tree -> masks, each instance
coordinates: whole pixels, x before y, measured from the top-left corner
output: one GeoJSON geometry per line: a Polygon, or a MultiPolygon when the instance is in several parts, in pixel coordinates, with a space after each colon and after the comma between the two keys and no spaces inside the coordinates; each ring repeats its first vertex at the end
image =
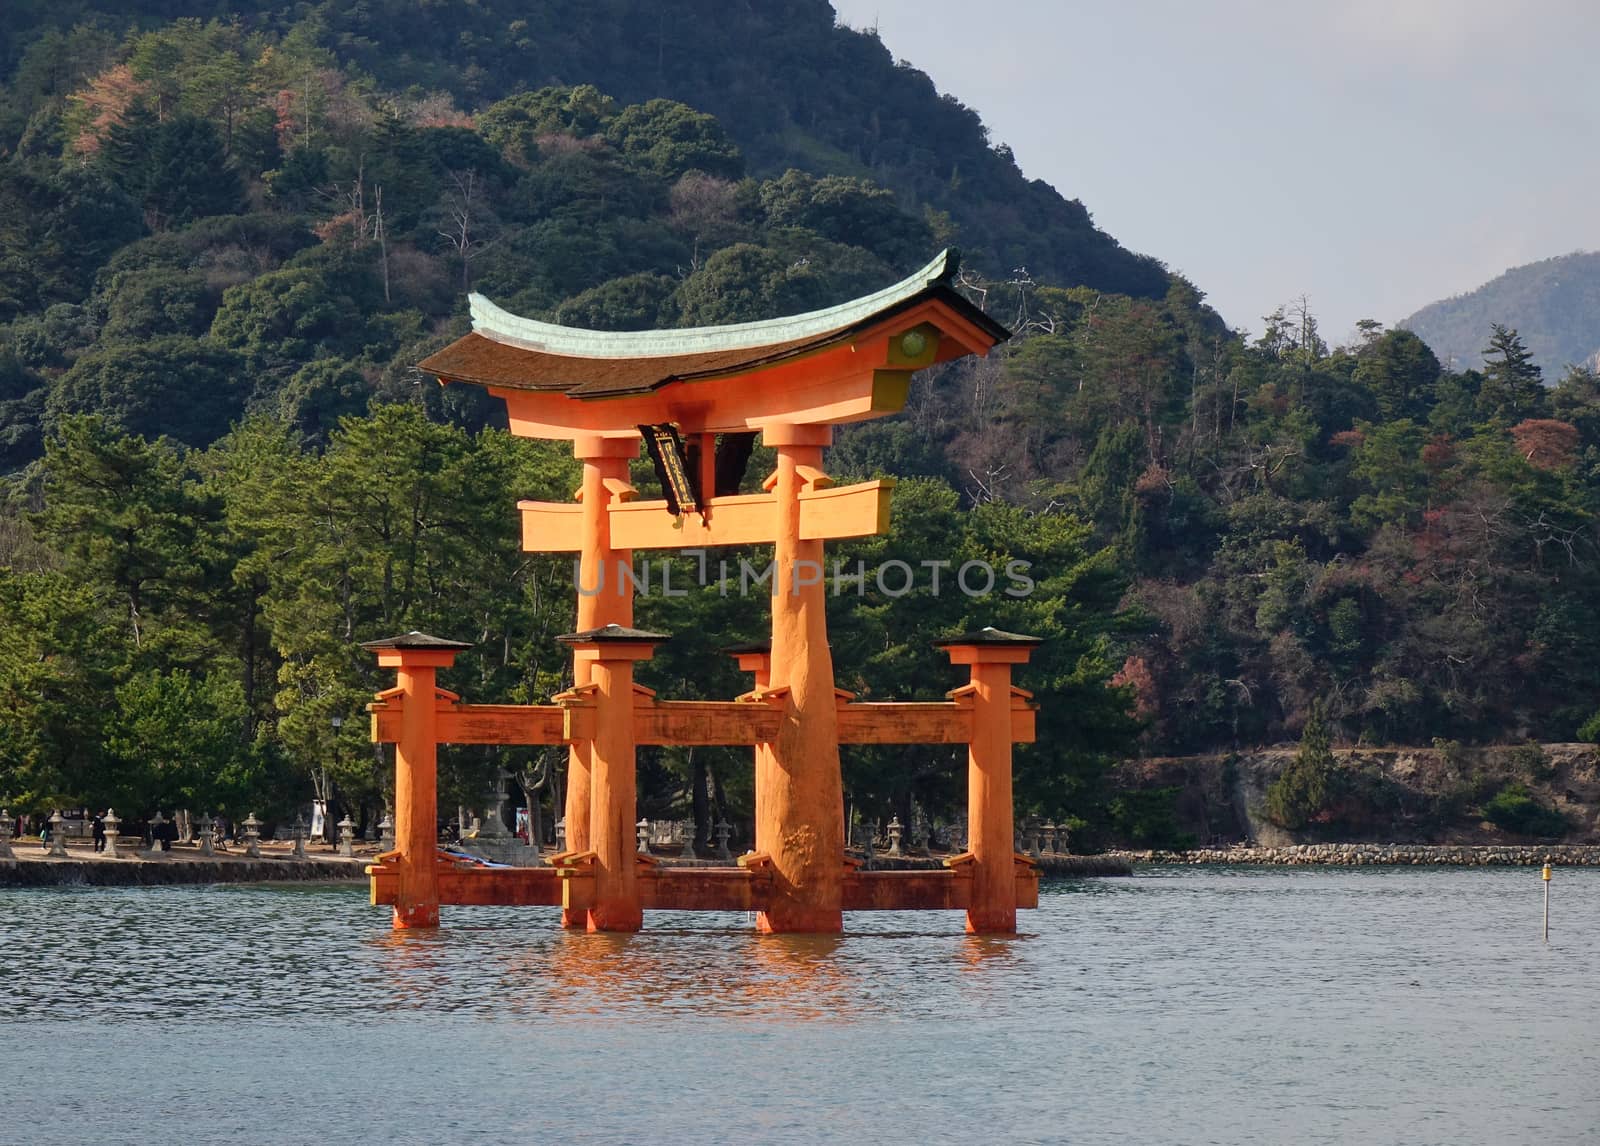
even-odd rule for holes
{"type": "Polygon", "coordinates": [[[104,591],[61,572],[25,573],[0,567],[0,790],[26,809],[105,795],[109,789],[102,743],[108,696],[126,652],[122,631],[112,622],[104,591]]]}
{"type": "Polygon", "coordinates": [[[611,280],[569,299],[556,308],[555,319],[558,323],[590,329],[611,331],[648,330],[670,325],[673,312],[670,301],[679,284],[668,276],[643,273],[611,280]]]}
{"type": "Polygon", "coordinates": [[[143,671],[134,674],[115,691],[116,711],[106,745],[122,764],[117,773],[117,799],[134,808],[171,807],[237,813],[248,811],[258,783],[260,767],[247,734],[247,710],[240,682],[234,674],[217,671],[207,673],[143,671]]]}
{"type": "Polygon", "coordinates": [[[47,402],[47,419],[54,425],[75,414],[96,414],[113,421],[132,434],[154,437],[166,434],[187,445],[205,445],[223,435],[243,410],[247,395],[241,357],[212,342],[181,336],[164,336],[144,342],[107,344],[84,356],[52,387],[47,402]]]}
{"type": "Polygon", "coordinates": [[[721,124],[713,117],[674,100],[654,99],[624,108],[606,127],[606,138],[624,157],[671,181],[693,169],[722,178],[737,179],[743,174],[744,163],[738,147],[729,139],[721,124]]]}
{"type": "Polygon", "coordinates": [[[1424,420],[1432,404],[1433,388],[1442,370],[1438,360],[1426,343],[1408,330],[1396,329],[1373,338],[1360,350],[1353,379],[1373,394],[1380,414],[1386,421],[1405,418],[1424,420]]]}
{"type": "Polygon", "coordinates": [[[683,325],[695,326],[747,321],[803,312],[820,305],[823,297],[820,278],[807,266],[796,265],[775,252],[750,244],[741,243],[724,249],[712,256],[699,271],[689,277],[678,290],[678,306],[683,325]]]}
{"type": "Polygon", "coordinates": [[[1280,827],[1293,831],[1300,830],[1326,812],[1334,794],[1336,764],[1331,748],[1324,707],[1319,700],[1313,704],[1302,734],[1300,747],[1293,761],[1267,789],[1265,795],[1265,810],[1267,817],[1280,827]]]}
{"type": "Polygon", "coordinates": [[[1546,401],[1541,372],[1516,330],[1497,323],[1493,327],[1489,346],[1484,350],[1485,360],[1482,383],[1478,396],[1478,409],[1481,417],[1508,424],[1541,416],[1546,401]]]}
{"type": "Polygon", "coordinates": [[[119,599],[123,630],[136,650],[163,628],[181,630],[190,624],[181,607],[186,590],[197,581],[207,515],[185,487],[182,463],[176,449],[125,434],[99,415],[63,418],[48,443],[43,468],[44,508],[30,519],[39,535],[94,584],[105,587],[119,599]]]}

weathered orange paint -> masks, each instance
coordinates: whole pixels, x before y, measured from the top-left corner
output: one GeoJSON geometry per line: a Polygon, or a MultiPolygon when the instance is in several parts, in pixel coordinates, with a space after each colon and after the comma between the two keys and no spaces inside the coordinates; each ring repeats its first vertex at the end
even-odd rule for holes
{"type": "MultiPolygon", "coordinates": [[[[614,581],[618,564],[631,565],[632,553],[612,548],[608,509],[613,499],[625,498],[629,461],[638,455],[638,441],[586,435],[574,438],[574,454],[583,464],[583,478],[580,493],[583,528],[578,574],[580,587],[597,588],[607,569],[613,575],[600,592],[577,594],[577,632],[613,624],[631,626],[633,619],[632,589],[614,581]]],[[[570,746],[565,813],[566,844],[569,851],[582,852],[591,847],[591,742],[579,742],[570,746]]],[[[583,655],[574,655],[574,686],[582,686],[590,681],[589,663],[583,655]]],[[[563,915],[563,927],[581,927],[586,922],[569,913],[563,915]]]]}
{"type": "Polygon", "coordinates": [[[400,929],[437,927],[439,922],[439,895],[435,862],[437,843],[437,796],[436,669],[453,664],[454,651],[414,649],[379,650],[379,666],[396,668],[402,724],[396,744],[395,824],[396,840],[395,861],[397,888],[393,906],[393,925],[400,929]]]}
{"type": "Polygon", "coordinates": [[[842,930],[841,888],[844,823],[834,678],[826,630],[822,541],[801,538],[800,503],[805,468],[820,472],[823,446],[832,439],[829,426],[768,425],[764,440],[777,450],[775,566],[772,605],[771,688],[785,690],[784,720],[770,752],[757,756],[755,848],[771,857],[776,881],[771,902],[758,916],[757,927],[764,932],[836,932],[842,930]]]}
{"type": "MultiPolygon", "coordinates": [[[[610,541],[621,549],[678,549],[772,543],[777,508],[773,497],[765,494],[740,494],[709,499],[706,517],[695,514],[674,519],[663,500],[614,502],[609,507],[610,541]]],[[[887,530],[893,479],[878,479],[849,486],[808,489],[801,494],[800,529],[802,540],[846,539],[870,536],[887,530]]],[[[523,549],[532,552],[582,552],[591,525],[579,506],[526,500],[517,502],[522,517],[523,549]]],[[[606,568],[607,585],[618,576],[614,564],[606,568]]],[[[585,580],[585,589],[592,590],[597,582],[585,580]]]]}
{"type": "MultiPolygon", "coordinates": [[[[583,863],[537,868],[491,868],[441,862],[435,865],[439,903],[454,905],[533,906],[568,906],[584,912],[592,908],[596,899],[597,865],[583,863]]],[[[638,864],[635,875],[640,905],[643,910],[764,910],[772,900],[774,880],[771,865],[758,864],[749,868],[665,868],[638,864]]],[[[972,864],[959,864],[944,871],[845,871],[841,878],[842,910],[969,910],[974,880],[972,864]]],[[[368,866],[373,904],[395,905],[400,895],[399,868],[392,861],[368,866]]],[[[1037,906],[1038,876],[1031,866],[1018,863],[1015,874],[1017,907],[1037,906]]]]}
{"type": "Polygon", "coordinates": [[[860,703],[835,686],[825,623],[824,541],[877,534],[887,530],[891,480],[838,488],[821,468],[832,425],[879,417],[904,407],[914,371],[988,348],[1006,333],[946,291],[882,315],[828,342],[712,361],[686,375],[652,374],[648,392],[622,360],[594,359],[596,375],[579,386],[573,365],[475,335],[452,362],[506,401],[513,433],[572,441],[585,473],[576,505],[520,502],[525,549],[579,554],[580,589],[573,686],[548,706],[470,705],[435,689],[425,658],[405,661],[399,688],[380,694],[372,709],[374,739],[399,743],[407,805],[406,845],[371,868],[373,898],[424,922],[440,902],[561,905],[563,925],[631,932],[647,908],[755,910],[762,931],[838,932],[844,911],[913,908],[965,910],[969,931],[1014,931],[1016,908],[1037,903],[1037,872],[1011,849],[1011,743],[1032,741],[1035,716],[1025,693],[1009,685],[1009,665],[1026,660],[1026,651],[987,640],[949,648],[953,661],[972,665],[972,681],[940,704],[860,703]],[[638,632],[597,638],[589,630],[633,625],[632,582],[616,575],[638,549],[673,549],[773,543],[772,652],[740,651],[740,666],[756,675],[754,690],[731,702],[666,702],[632,682],[633,662],[649,657],[654,638],[638,632]],[[494,869],[423,860],[417,825],[427,804],[430,849],[435,814],[434,743],[568,744],[567,849],[548,869],[494,869]],[[839,743],[969,743],[973,852],[933,872],[859,872],[846,860],[839,743]],[[684,745],[747,744],[754,747],[756,847],[735,869],[663,869],[635,853],[636,747],[640,743],[684,745]],[[638,425],[665,422],[700,440],[701,511],[673,520],[662,501],[640,502],[628,481],[628,461],[638,454],[638,425]],[[763,494],[714,497],[714,434],[761,429],[779,457],[763,494]]]}
{"type": "Polygon", "coordinates": [[[968,824],[972,877],[971,901],[967,909],[966,930],[971,933],[1015,933],[1018,907],[1012,769],[1012,707],[1011,664],[1025,663],[1033,651],[1027,646],[972,645],[947,646],[952,663],[970,665],[971,677],[969,689],[957,690],[971,697],[972,731],[969,747],[969,797],[968,824]]]}
{"type": "MultiPolygon", "coordinates": [[[[594,737],[594,707],[586,693],[556,706],[475,705],[443,700],[435,705],[435,729],[438,743],[462,744],[548,745],[585,743],[594,737]]],[[[775,705],[752,700],[726,701],[659,701],[635,694],[635,738],[638,745],[750,745],[775,739],[782,713],[775,705]]],[[[372,704],[373,742],[392,743],[399,740],[402,718],[398,703],[372,704]]]]}
{"type": "Polygon", "coordinates": [[[586,924],[589,931],[635,931],[642,925],[642,903],[638,890],[635,824],[636,804],[636,743],[634,731],[635,694],[632,677],[634,662],[649,659],[653,653],[653,642],[595,641],[573,643],[574,651],[590,657],[590,681],[595,687],[595,735],[590,744],[591,785],[590,800],[590,849],[596,854],[593,902],[587,911],[586,924]]]}

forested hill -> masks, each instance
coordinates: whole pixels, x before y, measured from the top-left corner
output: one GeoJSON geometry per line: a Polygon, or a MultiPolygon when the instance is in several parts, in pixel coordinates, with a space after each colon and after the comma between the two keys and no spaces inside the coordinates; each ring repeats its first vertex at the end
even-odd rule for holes
{"type": "MultiPolygon", "coordinates": [[[[959,682],[929,639],[990,624],[1047,638],[1020,681],[1041,699],[1038,744],[1018,756],[1018,800],[1095,838],[1158,842],[1171,833],[1170,794],[1121,790],[1111,760],[1270,743],[1321,726],[1321,737],[1375,743],[1567,738],[1600,730],[1600,377],[1584,368],[1545,378],[1515,329],[1484,328],[1482,358],[1445,366],[1414,333],[1367,324],[1353,346],[1329,347],[1305,311],[1278,311],[1251,342],[1229,333],[1195,286],[1121,250],[1051,189],[1028,184],[969,112],[818,4],[298,4],[289,12],[68,1],[7,6],[0,104],[0,803],[35,811],[65,804],[284,811],[314,785],[372,813],[384,782],[357,714],[386,680],[356,643],[415,628],[474,642],[444,683],[480,702],[528,703],[567,684],[553,635],[573,627],[571,568],[521,552],[515,499],[571,497],[572,453],[504,434],[504,410],[475,387],[436,387],[414,365],[466,329],[464,294],[477,289],[517,313],[600,330],[719,324],[802,312],[886,286],[951,242],[969,252],[959,289],[1016,333],[997,353],[925,371],[902,414],[841,430],[826,462],[835,477],[899,476],[890,534],[830,548],[840,563],[946,569],[945,591],[901,594],[869,581],[830,597],[830,630],[840,686],[873,698],[936,698],[959,682]],[[1032,592],[971,597],[951,589],[947,570],[972,562],[1031,568],[1032,592]]],[[[666,696],[726,698],[749,686],[716,649],[765,632],[768,602],[711,587],[639,601],[639,624],[675,635],[641,674],[666,696]]],[[[965,781],[959,752],[926,746],[850,752],[844,780],[852,807],[874,816],[953,813],[965,781]]],[[[641,812],[749,820],[748,756],[702,749],[641,757],[641,812]]],[[[475,800],[495,765],[559,786],[535,753],[445,753],[443,790],[475,800]]],[[[1305,790],[1327,801],[1389,798],[1312,777],[1305,790]]]]}
{"type": "Polygon", "coordinates": [[[1518,329],[1536,364],[1554,378],[1571,365],[1600,367],[1600,252],[1579,252],[1512,268],[1473,291],[1428,305],[1400,324],[1418,334],[1442,360],[1465,365],[1475,362],[1485,346],[1485,331],[1496,322],[1518,329]]]}
{"type": "Polygon", "coordinates": [[[938,92],[925,74],[894,58],[875,36],[838,26],[827,0],[453,0],[421,5],[412,0],[330,0],[286,6],[254,0],[9,0],[0,29],[0,67],[8,72],[32,44],[35,53],[12,83],[12,103],[0,123],[0,147],[24,134],[28,119],[102,68],[128,26],[151,28],[180,17],[239,17],[243,32],[295,36],[301,49],[317,48],[349,73],[412,100],[436,99],[470,113],[512,94],[544,87],[592,84],[624,105],[670,98],[714,115],[741,149],[751,175],[778,175],[791,166],[820,174],[863,176],[893,190],[906,210],[947,212],[971,261],[992,275],[1022,267],[1048,281],[1156,298],[1166,292],[1167,276],[1156,260],[1132,255],[1093,225],[1085,208],[1041,181],[1024,179],[1006,147],[992,144],[977,112],[938,92]],[[76,34],[40,51],[40,30],[66,31],[92,20],[109,35],[76,34]]]}

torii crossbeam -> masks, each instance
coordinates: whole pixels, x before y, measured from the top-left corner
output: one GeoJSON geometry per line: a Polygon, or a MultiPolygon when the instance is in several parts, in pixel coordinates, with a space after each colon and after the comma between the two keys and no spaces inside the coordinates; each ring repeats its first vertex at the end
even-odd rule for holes
{"type": "Polygon", "coordinates": [[[947,251],[901,283],[839,307],[765,322],[637,334],[574,330],[514,316],[473,295],[473,332],[420,363],[443,382],[480,384],[505,401],[512,431],[522,436],[570,440],[584,470],[576,504],[520,502],[525,550],[579,554],[578,631],[561,639],[574,650],[574,687],[547,706],[470,705],[436,687],[433,674],[466,646],[414,634],[366,645],[399,671],[399,684],[373,704],[373,739],[397,744],[397,848],[371,867],[374,903],[393,904],[396,927],[436,926],[440,903],[560,904],[564,925],[599,930],[636,930],[649,907],[756,910],[762,931],[837,932],[845,909],[935,908],[965,909],[969,931],[1014,932],[1017,908],[1037,905],[1037,873],[1012,847],[1011,744],[1033,740],[1032,701],[1010,683],[1011,665],[1025,662],[1037,640],[989,629],[940,642],[973,679],[942,704],[857,704],[838,694],[826,635],[823,543],[887,529],[892,481],[836,487],[821,465],[834,425],[889,415],[904,407],[913,373],[937,362],[987,351],[1009,334],[950,287],[957,256],[947,251]],[[728,702],[663,702],[632,682],[633,669],[665,637],[633,629],[633,592],[615,570],[631,565],[633,551],[773,544],[771,651],[741,655],[741,665],[755,674],[755,689],[728,702]],[[565,849],[547,869],[463,868],[435,857],[435,755],[438,742],[569,745],[565,849]],[[970,848],[939,872],[862,872],[846,855],[840,743],[968,743],[970,848]],[[749,744],[755,754],[755,846],[736,869],[665,869],[636,854],[634,756],[638,744],[749,744]],[[777,468],[754,496],[718,489],[717,439],[753,433],[776,451],[777,468]],[[627,472],[647,429],[668,498],[641,502],[627,472]],[[660,450],[682,436],[698,448],[698,465],[660,450]]]}

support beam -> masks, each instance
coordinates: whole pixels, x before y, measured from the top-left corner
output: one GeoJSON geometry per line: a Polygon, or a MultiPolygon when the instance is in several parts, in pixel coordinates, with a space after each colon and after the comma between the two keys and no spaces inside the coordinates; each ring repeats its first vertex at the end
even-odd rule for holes
{"type": "MultiPolygon", "coordinates": [[[[635,931],[642,925],[642,904],[638,890],[635,815],[637,804],[636,783],[635,694],[633,684],[633,663],[649,659],[664,636],[611,625],[557,638],[572,647],[577,658],[588,661],[593,688],[595,729],[589,752],[590,769],[589,849],[594,855],[594,897],[586,912],[585,927],[590,931],[635,931]]],[[[564,906],[564,920],[575,912],[570,904],[564,906]]]]}
{"type": "MultiPolygon", "coordinates": [[[[614,573],[619,565],[631,565],[632,552],[614,547],[610,531],[609,505],[631,496],[627,485],[629,461],[638,454],[638,440],[584,435],[574,439],[574,454],[583,464],[583,482],[580,492],[581,526],[577,628],[580,633],[613,624],[628,628],[633,622],[633,593],[619,584],[606,587],[608,591],[591,593],[582,592],[583,586],[595,586],[608,568],[614,573]]],[[[591,790],[590,742],[575,743],[569,750],[565,814],[567,848],[581,853],[591,847],[590,814],[591,790]]],[[[590,662],[584,655],[574,655],[574,687],[580,687],[590,682],[590,662]]],[[[575,916],[563,914],[563,927],[577,927],[584,924],[575,916]]]]}
{"type": "MultiPolygon", "coordinates": [[[[779,507],[771,494],[741,494],[710,498],[704,515],[692,512],[679,518],[668,513],[665,500],[612,502],[609,508],[610,543],[619,550],[650,549],[670,550],[773,543],[779,507]]],[[[811,488],[800,494],[800,540],[831,540],[871,536],[887,531],[894,479],[878,479],[848,486],[811,488]]],[[[581,552],[593,525],[580,506],[526,500],[517,502],[522,518],[523,549],[530,552],[581,552]]],[[[619,589],[615,564],[604,570],[604,581],[585,574],[581,597],[614,595],[619,589]]]]}
{"type": "Polygon", "coordinates": [[[778,509],[772,606],[771,687],[784,692],[784,719],[770,752],[757,755],[755,849],[771,858],[775,879],[772,899],[756,920],[763,932],[835,933],[842,930],[841,893],[844,822],[833,670],[826,629],[822,542],[801,536],[801,498],[809,474],[821,474],[822,448],[832,439],[829,426],[775,425],[766,427],[765,440],[778,451],[775,495],[778,509]]]}
{"type": "MultiPolygon", "coordinates": [[[[591,692],[575,690],[556,706],[482,705],[463,704],[445,697],[434,703],[437,743],[521,745],[583,744],[595,737],[595,708],[591,692]]],[[[634,694],[635,741],[640,745],[670,745],[691,746],[752,745],[775,740],[781,720],[781,708],[758,700],[665,702],[634,694]]],[[[394,743],[400,738],[402,707],[391,698],[371,704],[374,743],[394,743]]],[[[895,739],[862,742],[919,742],[895,739]]]]}
{"type": "MultiPolygon", "coordinates": [[[[972,735],[969,744],[969,854],[957,859],[971,864],[973,883],[965,930],[972,933],[1015,933],[1018,902],[1018,859],[1014,845],[1013,756],[1011,665],[1026,663],[1040,639],[987,629],[936,642],[950,655],[952,663],[970,665],[971,683],[962,692],[970,696],[972,707],[972,735]]],[[[1023,865],[1031,872],[1032,862],[1021,856],[1023,865]]]]}
{"type": "Polygon", "coordinates": [[[396,740],[395,816],[396,849],[389,855],[396,873],[396,890],[393,906],[393,926],[398,929],[438,927],[440,903],[436,868],[437,834],[437,783],[436,670],[451,666],[457,654],[471,645],[434,638],[414,631],[396,638],[364,643],[363,647],[377,654],[379,666],[397,668],[397,689],[391,694],[399,706],[400,726],[396,740]]]}

